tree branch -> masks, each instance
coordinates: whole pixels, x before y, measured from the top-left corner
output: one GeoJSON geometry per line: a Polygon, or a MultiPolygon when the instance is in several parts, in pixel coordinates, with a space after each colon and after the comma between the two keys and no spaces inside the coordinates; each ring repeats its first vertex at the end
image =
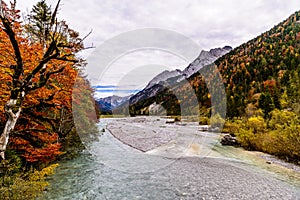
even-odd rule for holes
{"type": "Polygon", "coordinates": [[[26,88],[30,91],[35,90],[44,86],[45,86],[51,75],[55,74],[60,73],[65,69],[65,66],[61,67],[60,69],[50,72],[46,73],[46,74],[41,76],[39,82],[34,84],[35,85],[30,85],[26,88]]]}
{"type": "Polygon", "coordinates": [[[14,135],[19,133],[28,132],[34,132],[32,131],[37,132],[42,132],[51,133],[51,132],[45,129],[39,129],[31,128],[27,128],[29,129],[25,129],[14,131],[13,133],[14,135]]]}
{"type": "Polygon", "coordinates": [[[20,76],[23,72],[23,62],[20,50],[19,45],[15,36],[15,34],[12,28],[10,21],[3,15],[3,17],[1,14],[0,18],[4,27],[4,31],[8,36],[13,47],[16,61],[17,62],[17,66],[14,70],[13,80],[18,80],[20,76]]]}
{"type": "Polygon", "coordinates": [[[92,32],[92,28],[91,31],[80,40],[82,43],[92,32]]]}
{"type": "Polygon", "coordinates": [[[54,25],[55,21],[59,6],[60,2],[60,0],[58,0],[57,4],[54,11],[52,17],[51,15],[51,20],[50,27],[52,27],[54,25]]]}
{"type": "Polygon", "coordinates": [[[79,61],[74,59],[70,59],[63,57],[57,57],[59,58],[55,58],[55,60],[68,61],[66,62],[78,63],[79,61]]]}
{"type": "Polygon", "coordinates": [[[23,108],[23,111],[27,112],[26,111],[31,109],[34,108],[49,107],[55,107],[56,104],[52,103],[47,103],[47,101],[49,101],[53,100],[55,95],[62,90],[58,90],[60,91],[57,91],[47,97],[48,98],[43,99],[39,99],[39,103],[35,105],[32,105],[28,107],[23,108]]]}

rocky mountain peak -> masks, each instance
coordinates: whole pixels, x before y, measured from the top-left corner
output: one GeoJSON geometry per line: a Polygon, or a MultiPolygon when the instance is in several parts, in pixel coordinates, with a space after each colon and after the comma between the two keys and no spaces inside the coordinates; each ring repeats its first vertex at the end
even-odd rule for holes
{"type": "Polygon", "coordinates": [[[161,82],[163,82],[172,77],[181,76],[178,80],[181,81],[182,79],[190,77],[193,74],[199,71],[202,67],[210,64],[220,57],[232,50],[232,47],[228,46],[226,46],[222,48],[216,48],[212,49],[209,51],[201,51],[200,55],[186,68],[182,71],[178,69],[170,71],[166,70],[162,72],[153,78],[148,84],[145,88],[146,89],[150,88],[151,87],[156,84],[158,84],[161,82]]]}
{"type": "Polygon", "coordinates": [[[226,46],[222,48],[215,48],[210,50],[209,52],[212,56],[219,57],[232,50],[232,47],[228,46],[226,46]]]}
{"type": "Polygon", "coordinates": [[[186,78],[190,77],[192,75],[197,72],[203,67],[207,65],[211,64],[220,57],[232,50],[232,47],[228,46],[226,46],[222,48],[216,48],[212,49],[209,51],[201,51],[200,55],[186,68],[182,71],[182,73],[185,77],[186,78]]]}

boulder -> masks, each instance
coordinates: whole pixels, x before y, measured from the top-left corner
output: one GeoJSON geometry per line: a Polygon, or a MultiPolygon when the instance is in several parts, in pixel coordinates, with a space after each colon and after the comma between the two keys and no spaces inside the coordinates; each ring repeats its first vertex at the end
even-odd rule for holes
{"type": "Polygon", "coordinates": [[[168,120],[167,118],[166,123],[175,123],[175,119],[171,118],[169,119],[168,120]]]}
{"type": "Polygon", "coordinates": [[[209,127],[208,125],[202,125],[199,127],[199,131],[206,132],[204,131],[208,131],[209,127]]]}
{"type": "Polygon", "coordinates": [[[222,138],[220,143],[223,145],[237,146],[241,145],[240,144],[237,140],[235,136],[230,134],[225,134],[222,138]]]}

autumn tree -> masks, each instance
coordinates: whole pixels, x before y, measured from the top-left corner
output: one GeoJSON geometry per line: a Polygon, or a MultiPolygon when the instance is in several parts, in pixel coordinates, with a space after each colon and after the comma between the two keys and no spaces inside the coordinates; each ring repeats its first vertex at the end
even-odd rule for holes
{"type": "MultiPolygon", "coordinates": [[[[5,65],[9,67],[8,88],[8,96],[4,108],[6,121],[0,139],[0,156],[5,160],[5,152],[11,136],[15,129],[22,112],[30,107],[30,102],[38,105],[42,104],[47,105],[50,101],[52,106],[57,106],[54,100],[62,92],[71,92],[69,91],[62,91],[58,83],[60,75],[66,71],[75,73],[73,67],[75,63],[80,64],[80,60],[76,59],[75,53],[83,49],[82,39],[79,38],[79,34],[68,27],[64,21],[58,21],[56,16],[60,2],[59,0],[52,14],[46,6],[44,1],[40,1],[34,8],[32,18],[33,23],[24,29],[19,20],[19,11],[15,9],[16,0],[9,7],[1,0],[0,25],[1,36],[5,35],[4,40],[7,41],[5,52],[8,52],[5,65]],[[35,35],[30,39],[24,38],[24,33],[35,35]],[[29,98],[33,96],[39,96],[39,98],[29,98]]],[[[42,124],[38,123],[35,126],[38,130],[42,124]]],[[[24,123],[17,125],[20,126],[24,125],[24,123]]],[[[50,151],[45,149],[42,151],[50,151]]]]}

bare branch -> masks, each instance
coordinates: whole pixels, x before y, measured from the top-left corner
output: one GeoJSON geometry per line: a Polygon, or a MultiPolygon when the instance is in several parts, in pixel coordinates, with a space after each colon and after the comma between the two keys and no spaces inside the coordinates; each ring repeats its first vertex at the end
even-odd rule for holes
{"type": "Polygon", "coordinates": [[[55,21],[59,6],[60,2],[60,0],[58,0],[57,4],[51,18],[50,28],[51,27],[54,25],[55,21]]]}
{"type": "Polygon", "coordinates": [[[85,36],[81,39],[81,42],[85,40],[92,32],[92,28],[91,31],[85,36]]]}
{"type": "Polygon", "coordinates": [[[17,67],[15,70],[14,75],[14,79],[18,80],[20,76],[23,72],[23,62],[20,50],[19,45],[15,36],[15,34],[12,28],[12,26],[9,20],[4,16],[0,16],[0,18],[5,29],[4,30],[5,32],[8,36],[10,40],[14,50],[15,58],[17,63],[17,67]]]}
{"type": "Polygon", "coordinates": [[[25,79],[23,87],[27,87],[27,85],[30,81],[44,66],[44,64],[48,63],[50,60],[55,58],[59,56],[59,52],[56,46],[56,42],[54,41],[52,41],[46,52],[43,57],[43,59],[32,71],[32,72],[27,75],[25,79]],[[56,51],[56,53],[53,52],[56,51]]]}
{"type": "Polygon", "coordinates": [[[93,46],[89,46],[91,47],[85,47],[79,50],[78,52],[85,50],[97,48],[93,46]]]}

